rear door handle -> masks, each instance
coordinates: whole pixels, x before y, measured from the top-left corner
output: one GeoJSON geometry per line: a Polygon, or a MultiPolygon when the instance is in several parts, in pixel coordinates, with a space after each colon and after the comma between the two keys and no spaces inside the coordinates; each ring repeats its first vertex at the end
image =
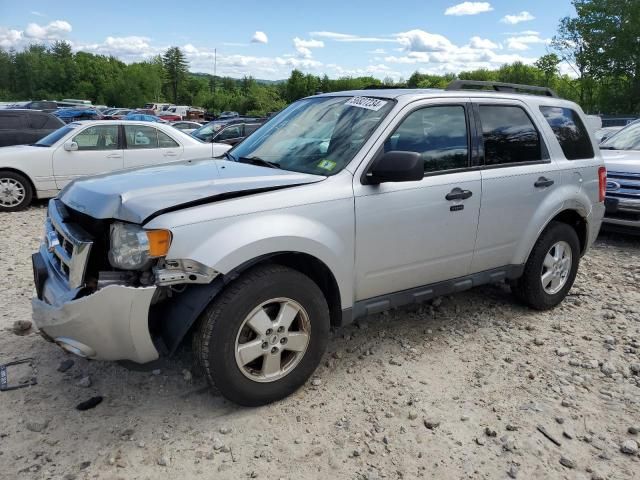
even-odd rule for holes
{"type": "Polygon", "coordinates": [[[533,185],[537,188],[543,188],[552,186],[554,184],[554,180],[547,179],[546,177],[542,176],[533,185]]]}
{"type": "Polygon", "coordinates": [[[172,151],[169,151],[164,153],[164,156],[174,156],[178,155],[176,153],[172,151]]]}
{"type": "Polygon", "coordinates": [[[446,200],[452,201],[453,200],[462,200],[470,198],[472,196],[472,192],[468,190],[464,190],[458,187],[456,187],[449,193],[445,196],[446,200]]]}

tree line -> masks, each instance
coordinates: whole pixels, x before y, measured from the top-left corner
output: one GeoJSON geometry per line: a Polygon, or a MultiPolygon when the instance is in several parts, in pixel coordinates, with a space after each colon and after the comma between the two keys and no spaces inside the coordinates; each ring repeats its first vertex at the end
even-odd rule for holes
{"type": "Polygon", "coordinates": [[[171,47],[162,55],[147,61],[127,64],[114,57],[83,52],[73,52],[70,44],[59,40],[49,46],[34,44],[21,51],[0,49],[0,101],[15,100],[76,98],[89,99],[98,104],[137,108],[148,102],[169,102],[203,107],[214,113],[231,110],[250,115],[259,115],[278,110],[297,99],[320,92],[382,87],[443,88],[453,79],[498,81],[552,87],[562,97],[578,102],[588,113],[621,114],[637,114],[640,110],[640,0],[573,0],[576,16],[561,19],[558,31],[552,42],[553,52],[542,56],[532,66],[517,62],[494,69],[482,69],[439,75],[416,72],[407,79],[396,81],[371,77],[346,77],[334,79],[293,70],[288,79],[278,82],[264,82],[248,76],[238,79],[189,72],[186,57],[178,47],[171,47]],[[576,70],[572,75],[559,73],[562,65],[569,65],[576,70]]]}

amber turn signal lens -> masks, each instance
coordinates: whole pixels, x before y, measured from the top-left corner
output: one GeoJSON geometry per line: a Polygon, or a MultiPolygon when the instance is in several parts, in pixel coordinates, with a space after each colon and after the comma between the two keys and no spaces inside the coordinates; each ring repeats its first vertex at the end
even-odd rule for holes
{"type": "Polygon", "coordinates": [[[149,244],[149,257],[154,258],[166,256],[168,252],[171,242],[171,232],[167,230],[147,230],[146,233],[149,244]]]}

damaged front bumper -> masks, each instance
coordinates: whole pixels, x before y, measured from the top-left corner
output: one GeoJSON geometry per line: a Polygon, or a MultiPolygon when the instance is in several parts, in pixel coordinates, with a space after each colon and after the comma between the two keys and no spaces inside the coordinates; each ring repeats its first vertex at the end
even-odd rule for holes
{"type": "Polygon", "coordinates": [[[33,321],[45,337],[55,342],[66,350],[87,358],[105,360],[129,360],[139,363],[145,363],[157,359],[159,354],[152,340],[149,329],[149,312],[157,290],[157,286],[137,287],[116,284],[106,286],[86,295],[84,286],[75,284],[71,275],[74,271],[84,274],[84,265],[78,263],[78,259],[87,260],[77,253],[82,251],[78,245],[85,249],[87,242],[78,240],[77,232],[58,218],[55,204],[50,203],[45,229],[45,240],[38,251],[32,255],[36,295],[32,300],[33,321]],[[67,249],[61,252],[61,246],[67,249]]]}

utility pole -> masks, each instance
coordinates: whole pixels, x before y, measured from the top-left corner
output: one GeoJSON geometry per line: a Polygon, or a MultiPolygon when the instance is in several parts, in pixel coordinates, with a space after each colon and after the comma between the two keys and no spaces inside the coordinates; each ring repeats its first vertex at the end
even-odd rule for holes
{"type": "Polygon", "coordinates": [[[213,112],[215,116],[216,108],[216,84],[217,62],[217,48],[214,48],[214,63],[213,84],[213,112]]]}

